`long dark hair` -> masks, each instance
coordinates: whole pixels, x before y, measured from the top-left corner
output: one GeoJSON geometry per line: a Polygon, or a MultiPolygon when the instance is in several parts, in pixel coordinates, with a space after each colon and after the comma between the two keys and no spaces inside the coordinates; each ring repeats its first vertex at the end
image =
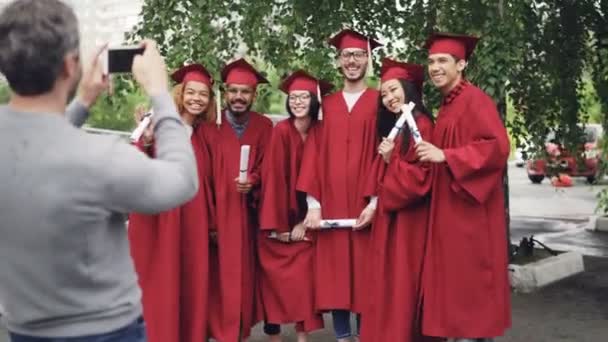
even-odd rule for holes
{"type": "MultiPolygon", "coordinates": [[[[317,97],[317,95],[312,93],[313,92],[308,92],[311,97],[311,100],[309,110],[309,115],[311,118],[311,123],[314,123],[318,121],[320,107],[320,103],[317,97]]],[[[289,104],[289,97],[287,97],[286,100],[286,109],[290,117],[291,118],[295,118],[295,116],[291,110],[289,104]]]]}
{"type": "MultiPolygon", "coordinates": [[[[415,84],[407,80],[399,79],[399,80],[404,92],[406,102],[413,102],[415,105],[413,115],[415,118],[419,115],[425,115],[432,121],[434,119],[424,104],[421,93],[418,89],[415,84]]],[[[391,130],[394,126],[399,116],[387,109],[384,105],[382,100],[382,96],[380,96],[379,101],[377,120],[377,134],[380,141],[383,137],[387,137],[391,130]]],[[[405,154],[409,148],[411,131],[406,123],[402,129],[402,137],[401,153],[405,154]]]]}

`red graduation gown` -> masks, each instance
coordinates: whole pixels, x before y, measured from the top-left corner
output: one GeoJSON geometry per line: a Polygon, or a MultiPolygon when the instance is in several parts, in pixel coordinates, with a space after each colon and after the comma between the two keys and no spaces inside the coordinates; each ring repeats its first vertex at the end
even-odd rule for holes
{"type": "MultiPolygon", "coordinates": [[[[315,197],[321,202],[323,219],[337,219],[358,218],[367,203],[364,197],[365,180],[372,166],[376,153],[376,116],[379,92],[368,88],[361,96],[350,113],[341,91],[324,97],[323,104],[324,117],[320,139],[307,139],[301,174],[298,183],[298,189],[315,197]]],[[[339,309],[361,312],[364,305],[366,285],[370,280],[366,276],[367,249],[369,244],[370,229],[354,232],[350,229],[321,230],[316,234],[315,249],[315,295],[316,309],[320,311],[339,309]]]]}
{"type": "Polygon", "coordinates": [[[208,270],[208,227],[212,220],[212,191],[209,183],[210,167],[209,158],[201,140],[205,137],[201,135],[192,135],[192,143],[197,163],[199,179],[199,191],[191,201],[179,207],[157,215],[146,215],[134,213],[130,215],[128,232],[131,252],[142,290],[142,301],[149,342],[200,342],[208,336],[206,322],[208,318],[207,304],[208,270]]]}
{"type": "MultiPolygon", "coordinates": [[[[415,141],[410,136],[410,144],[406,153],[401,153],[402,135],[399,135],[388,166],[380,156],[376,160],[375,170],[378,178],[371,179],[370,193],[374,193],[375,187],[379,196],[378,207],[373,226],[370,253],[370,283],[368,293],[370,303],[362,315],[361,341],[365,342],[384,341],[398,341],[403,342],[422,341],[417,310],[420,297],[420,283],[427,229],[430,199],[431,177],[431,165],[419,162],[415,150],[415,141]]],[[[432,138],[433,124],[429,118],[423,115],[417,115],[416,121],[423,138],[428,139],[432,138]]]]}
{"type": "Polygon", "coordinates": [[[206,124],[201,131],[208,137],[207,142],[212,161],[213,186],[215,190],[216,207],[217,245],[212,242],[210,250],[209,295],[210,309],[209,324],[210,336],[220,342],[231,342],[237,341],[242,326],[243,338],[250,336],[250,329],[256,322],[257,318],[255,314],[256,282],[255,236],[258,228],[257,212],[263,155],[271,135],[272,127],[271,120],[258,113],[251,112],[248,125],[240,140],[224,115],[222,123],[219,127],[214,124],[206,124]],[[250,180],[254,185],[252,192],[246,195],[237,193],[235,179],[239,174],[241,145],[251,145],[248,172],[250,180]]]}
{"type": "Polygon", "coordinates": [[[508,265],[506,228],[502,179],[509,153],[509,143],[506,130],[491,98],[478,88],[464,81],[446,98],[439,112],[432,141],[434,145],[444,150],[446,162],[442,164],[435,164],[432,187],[432,196],[428,238],[423,280],[423,332],[430,336],[476,338],[502,336],[511,323],[510,312],[510,291],[507,269],[508,265]]]}
{"type": "MultiPolygon", "coordinates": [[[[264,158],[262,184],[262,202],[260,216],[260,232],[258,238],[259,257],[261,269],[259,281],[266,322],[278,324],[297,322],[302,322],[304,331],[312,331],[324,328],[322,318],[314,311],[313,270],[313,242],[302,241],[288,244],[268,238],[270,232],[290,232],[293,227],[304,220],[307,210],[306,197],[304,193],[296,191],[296,183],[300,168],[304,145],[301,135],[295,127],[292,118],[277,124],[273,131],[271,141],[264,158]]],[[[318,133],[317,127],[312,126],[308,133],[310,137],[318,133]]]]}

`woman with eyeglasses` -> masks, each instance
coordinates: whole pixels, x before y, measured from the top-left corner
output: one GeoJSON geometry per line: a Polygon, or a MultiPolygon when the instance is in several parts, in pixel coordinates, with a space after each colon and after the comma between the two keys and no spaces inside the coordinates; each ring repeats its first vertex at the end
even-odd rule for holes
{"type": "Polygon", "coordinates": [[[322,317],[315,312],[313,292],[313,237],[306,233],[306,228],[303,222],[307,212],[306,194],[296,190],[296,183],[299,176],[304,144],[308,137],[318,133],[317,124],[319,115],[321,95],[326,93],[333,87],[329,83],[318,80],[302,70],[298,70],[285,79],[279,88],[288,95],[286,106],[290,118],[278,123],[273,130],[272,137],[264,158],[262,178],[262,200],[260,216],[260,230],[258,238],[258,249],[261,268],[259,280],[261,300],[263,304],[265,322],[264,331],[269,336],[271,342],[281,341],[281,324],[295,323],[299,342],[308,342],[308,332],[323,328],[322,317]]]}

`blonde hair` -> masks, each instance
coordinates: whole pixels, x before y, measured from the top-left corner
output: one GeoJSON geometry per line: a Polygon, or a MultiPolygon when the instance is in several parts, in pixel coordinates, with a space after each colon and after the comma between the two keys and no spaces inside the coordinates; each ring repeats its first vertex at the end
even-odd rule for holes
{"type": "MultiPolygon", "coordinates": [[[[210,87],[210,93],[208,107],[206,112],[204,116],[198,117],[195,124],[202,122],[215,122],[216,118],[216,112],[215,95],[214,91],[210,87]]],[[[172,91],[173,99],[180,115],[186,110],[183,103],[183,98],[184,84],[178,84],[173,87],[172,91]]]]}

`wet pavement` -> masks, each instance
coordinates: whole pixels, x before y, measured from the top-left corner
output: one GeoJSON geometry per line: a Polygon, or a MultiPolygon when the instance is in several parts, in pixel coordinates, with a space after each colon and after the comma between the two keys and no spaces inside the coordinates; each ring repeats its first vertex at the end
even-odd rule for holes
{"type": "Polygon", "coordinates": [[[575,251],[588,256],[608,257],[608,234],[589,231],[590,218],[595,215],[596,197],[597,193],[607,185],[605,181],[598,185],[588,185],[583,178],[575,179],[575,186],[568,188],[556,188],[550,185],[547,179],[540,185],[532,184],[528,179],[524,168],[509,167],[510,192],[511,228],[511,239],[512,243],[518,243],[522,237],[534,235],[536,239],[544,243],[549,247],[561,251],[575,251]]]}
{"type": "Polygon", "coordinates": [[[511,239],[512,243],[517,244],[524,237],[530,237],[532,234],[538,240],[545,244],[550,248],[559,251],[573,251],[587,256],[608,257],[608,233],[588,231],[589,222],[573,222],[542,219],[526,218],[513,218],[511,225],[511,239]]]}

